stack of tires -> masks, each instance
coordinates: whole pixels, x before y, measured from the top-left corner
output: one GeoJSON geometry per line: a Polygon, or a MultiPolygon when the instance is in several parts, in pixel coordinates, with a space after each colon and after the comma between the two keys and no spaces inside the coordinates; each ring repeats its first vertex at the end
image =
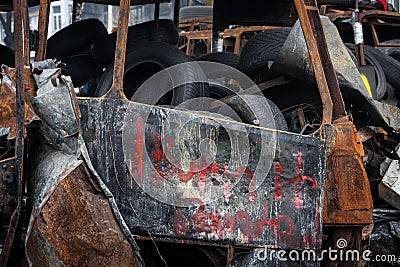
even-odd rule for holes
{"type": "Polygon", "coordinates": [[[375,57],[378,63],[381,67],[385,76],[386,82],[386,91],[384,96],[380,100],[389,104],[399,106],[400,88],[400,62],[376,48],[368,46],[365,46],[365,50],[367,54],[375,57]]]}
{"type": "MultiPolygon", "coordinates": [[[[57,32],[47,40],[47,58],[54,58],[62,62],[67,74],[71,76],[74,86],[79,87],[86,85],[91,81],[97,81],[103,76],[103,70],[113,63],[115,51],[116,36],[116,32],[108,34],[106,29],[102,22],[96,19],[86,19],[74,23],[57,32]]],[[[174,45],[178,43],[178,32],[171,20],[160,20],[157,34],[154,34],[155,27],[153,21],[142,23],[128,27],[127,54],[131,51],[146,46],[146,43],[153,41],[158,41],[174,45]]],[[[97,89],[97,82],[94,86],[87,88],[81,94],[92,97],[97,89]]]]}

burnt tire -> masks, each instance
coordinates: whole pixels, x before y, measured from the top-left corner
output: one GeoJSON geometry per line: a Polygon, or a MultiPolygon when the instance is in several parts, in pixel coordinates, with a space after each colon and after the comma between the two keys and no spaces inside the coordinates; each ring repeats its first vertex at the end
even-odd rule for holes
{"type": "Polygon", "coordinates": [[[93,78],[101,76],[103,70],[97,66],[94,61],[91,55],[75,55],[73,56],[67,57],[62,60],[63,65],[64,63],[63,69],[67,72],[66,74],[71,76],[74,87],[79,87],[84,85],[93,78]]]}
{"type": "Polygon", "coordinates": [[[60,30],[48,39],[47,43],[47,47],[46,58],[56,58],[60,60],[68,56],[76,55],[83,47],[87,47],[95,38],[99,36],[103,36],[107,35],[107,30],[101,21],[97,19],[86,19],[74,23],[60,30]]]}
{"type": "Polygon", "coordinates": [[[180,14],[179,18],[180,20],[187,19],[203,17],[209,17],[213,16],[213,7],[211,6],[189,6],[185,7],[182,7],[180,10],[180,14]]]}
{"type": "MultiPolygon", "coordinates": [[[[138,88],[150,77],[162,70],[175,65],[184,63],[193,62],[193,60],[181,51],[174,47],[168,44],[160,42],[150,42],[133,50],[126,55],[124,82],[124,92],[127,98],[130,100],[138,88]]],[[[208,84],[197,82],[205,79],[205,74],[201,72],[201,67],[195,68],[189,64],[182,69],[181,75],[191,81],[172,90],[172,95],[164,97],[156,104],[161,105],[170,105],[175,106],[193,98],[204,97],[208,97],[208,84]]],[[[103,96],[110,88],[112,83],[113,69],[113,63],[105,71],[96,89],[95,96],[103,96]]],[[[158,91],[158,88],[153,89],[158,91]]]]}
{"type": "Polygon", "coordinates": [[[387,91],[385,95],[381,101],[380,99],[380,102],[391,105],[396,106],[398,106],[399,102],[399,98],[397,94],[396,93],[395,89],[389,84],[387,84],[387,91]]]}
{"type": "Polygon", "coordinates": [[[269,69],[269,62],[274,61],[278,55],[291,29],[285,28],[277,29],[261,32],[252,37],[244,46],[241,53],[239,63],[239,69],[251,78],[257,82],[260,82],[276,76],[278,74],[269,69]]]}
{"type": "MultiPolygon", "coordinates": [[[[385,47],[374,47],[377,49],[392,57],[398,61],[400,61],[400,47],[387,47],[383,46],[385,47]]],[[[389,44],[393,43],[398,44],[400,43],[400,39],[393,39],[395,40],[390,40],[382,42],[384,44],[389,44]]]]}
{"type": "MultiPolygon", "coordinates": [[[[158,34],[154,36],[154,21],[146,22],[134,25],[128,27],[127,52],[128,53],[132,50],[142,45],[146,42],[152,41],[154,37],[158,41],[176,45],[178,42],[179,37],[178,32],[173,22],[168,19],[160,19],[159,24],[158,34]]],[[[91,45],[91,49],[94,60],[99,67],[106,67],[112,63],[114,59],[116,39],[116,32],[96,38],[91,45]]]]}
{"type": "Polygon", "coordinates": [[[213,53],[209,53],[196,58],[196,61],[206,61],[219,63],[224,64],[236,69],[239,69],[239,56],[233,53],[225,52],[217,52],[213,53]]]}
{"type": "Polygon", "coordinates": [[[4,45],[1,45],[0,43],[0,66],[3,64],[8,66],[12,68],[15,67],[15,55],[14,50],[4,45]]]}
{"type": "Polygon", "coordinates": [[[318,0],[317,3],[319,5],[337,5],[347,7],[355,7],[355,4],[354,0],[318,0]]]}
{"type": "Polygon", "coordinates": [[[214,79],[210,80],[209,81],[209,97],[213,99],[219,100],[220,99],[231,96],[236,93],[232,90],[231,90],[219,81],[217,80],[212,80],[214,79]]]}
{"type": "Polygon", "coordinates": [[[280,110],[275,103],[268,99],[257,95],[241,95],[239,96],[234,96],[228,99],[225,103],[236,112],[236,113],[242,120],[245,123],[266,127],[265,125],[269,123],[270,118],[264,109],[265,108],[265,99],[268,104],[274,118],[275,129],[284,131],[288,131],[288,127],[285,119],[283,115],[280,110]],[[255,123],[256,120],[259,123],[255,123]],[[256,113],[258,116],[257,118],[256,113]]]}
{"type": "Polygon", "coordinates": [[[399,94],[400,92],[400,62],[382,52],[377,49],[370,46],[365,45],[365,51],[366,51],[374,56],[380,64],[381,65],[386,76],[386,80],[395,88],[397,93],[399,94]]]}
{"type": "MultiPolygon", "coordinates": [[[[375,56],[375,55],[366,49],[365,50],[365,57],[367,64],[371,65],[374,67],[376,83],[376,92],[374,93],[376,101],[377,100],[381,100],[385,95],[387,90],[386,86],[387,86],[386,80],[387,82],[387,76],[386,78],[385,72],[379,61],[375,56]]],[[[356,46],[353,44],[346,44],[346,46],[355,56],[355,52],[356,46]]]]}

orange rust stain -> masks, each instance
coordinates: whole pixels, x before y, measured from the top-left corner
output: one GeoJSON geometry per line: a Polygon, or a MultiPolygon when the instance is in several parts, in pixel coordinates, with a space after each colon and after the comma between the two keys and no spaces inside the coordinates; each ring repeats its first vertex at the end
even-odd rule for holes
{"type": "Polygon", "coordinates": [[[333,150],[328,158],[328,164],[324,188],[323,207],[323,223],[326,225],[355,225],[370,224],[372,220],[373,203],[368,178],[362,162],[362,157],[364,153],[363,147],[360,138],[354,125],[351,121],[334,124],[335,130],[335,138],[333,142],[333,150]]]}
{"type": "Polygon", "coordinates": [[[51,266],[53,262],[61,261],[67,266],[141,266],[140,262],[136,256],[132,247],[120,228],[116,220],[106,197],[93,185],[94,181],[89,181],[91,178],[85,166],[81,165],[59,183],[49,198],[34,223],[32,233],[28,239],[27,249],[29,257],[35,266],[51,266]]]}

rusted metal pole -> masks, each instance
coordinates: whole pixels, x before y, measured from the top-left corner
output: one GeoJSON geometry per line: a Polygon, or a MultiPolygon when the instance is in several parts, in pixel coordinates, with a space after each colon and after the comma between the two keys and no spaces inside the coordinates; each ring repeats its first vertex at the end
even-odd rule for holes
{"type": "Polygon", "coordinates": [[[359,26],[353,26],[354,30],[354,34],[356,47],[356,55],[357,61],[360,66],[365,66],[366,64],[365,54],[363,41],[361,37],[362,37],[362,24],[360,22],[359,11],[359,7],[358,0],[355,0],[355,23],[359,26]],[[361,30],[361,32],[358,32],[358,30],[361,30]]]}
{"type": "Polygon", "coordinates": [[[30,30],[28,10],[28,5],[26,2],[21,4],[23,8],[21,11],[21,16],[23,29],[24,33],[23,31],[24,52],[23,56],[25,65],[29,65],[30,61],[30,45],[29,36],[30,30]]]}
{"type": "Polygon", "coordinates": [[[14,212],[10,220],[10,225],[4,245],[2,249],[3,251],[0,258],[0,266],[6,266],[13,242],[20,217],[23,182],[24,168],[24,124],[25,120],[24,116],[25,112],[24,108],[25,100],[25,93],[23,81],[23,74],[28,55],[25,52],[30,50],[26,47],[26,39],[29,45],[29,38],[27,36],[27,4],[26,0],[13,0],[14,14],[14,46],[15,50],[16,80],[16,127],[17,131],[16,136],[16,161],[17,183],[17,204],[14,212]]]}
{"type": "Polygon", "coordinates": [[[321,21],[319,16],[319,12],[315,0],[294,0],[296,8],[304,34],[315,75],[316,80],[323,104],[323,119],[322,123],[331,123],[332,117],[336,119],[340,117],[346,116],[346,113],[343,99],[339,87],[335,71],[329,54],[321,21]]]}
{"type": "Polygon", "coordinates": [[[128,23],[130,10],[130,0],[121,0],[120,3],[119,16],[117,33],[116,44],[114,65],[113,78],[113,82],[110,91],[105,95],[108,97],[120,97],[126,99],[125,95],[123,91],[123,85],[124,73],[126,54],[126,48],[128,27],[128,23]]]}
{"type": "Polygon", "coordinates": [[[38,50],[35,57],[35,61],[43,61],[46,57],[47,40],[48,30],[49,19],[50,7],[50,0],[40,0],[39,20],[38,23],[39,39],[38,50]]]}

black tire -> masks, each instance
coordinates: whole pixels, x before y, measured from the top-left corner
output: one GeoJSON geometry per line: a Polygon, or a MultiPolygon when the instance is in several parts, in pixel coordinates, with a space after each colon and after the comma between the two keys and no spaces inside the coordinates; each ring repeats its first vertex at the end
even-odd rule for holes
{"type": "Polygon", "coordinates": [[[396,106],[398,106],[399,102],[399,98],[395,91],[395,89],[389,84],[387,84],[387,91],[385,95],[381,101],[380,99],[380,102],[391,105],[396,106]]]}
{"type": "MultiPolygon", "coordinates": [[[[398,61],[400,61],[400,47],[374,47],[377,49],[392,57],[398,61]]],[[[400,39],[393,39],[395,40],[390,40],[382,42],[383,43],[388,44],[393,43],[398,44],[400,43],[400,39]]]]}
{"type": "Polygon", "coordinates": [[[66,71],[69,76],[70,74],[74,87],[79,87],[85,85],[90,79],[101,76],[103,70],[97,66],[94,61],[91,55],[75,55],[73,56],[64,58],[61,62],[65,64],[63,67],[66,71]]]}
{"type": "MultiPolygon", "coordinates": [[[[116,32],[97,38],[93,41],[91,48],[93,57],[96,63],[100,67],[106,67],[112,63],[114,59],[115,48],[116,42],[116,32]]],[[[153,37],[154,29],[154,21],[150,21],[148,22],[142,23],[135,25],[130,26],[128,29],[127,49],[127,53],[141,45],[145,42],[152,41],[153,37]]],[[[171,20],[167,19],[161,19],[159,22],[159,27],[157,36],[155,36],[157,40],[155,41],[159,41],[171,44],[175,46],[178,42],[179,37],[178,32],[174,24],[171,20]]]]}
{"type": "Polygon", "coordinates": [[[209,80],[209,96],[210,98],[218,100],[232,95],[236,93],[225,86],[220,82],[217,80],[209,80]]]}
{"type": "MultiPolygon", "coordinates": [[[[168,44],[160,42],[149,42],[127,54],[125,66],[124,91],[127,98],[130,99],[143,82],[161,70],[182,63],[192,62],[193,60],[181,51],[174,47],[168,44]]],[[[196,82],[205,79],[205,74],[202,72],[200,67],[195,69],[190,66],[182,69],[182,76],[194,81],[192,83],[188,83],[173,89],[173,92],[169,99],[167,97],[157,104],[162,105],[171,105],[175,106],[189,99],[200,97],[208,97],[208,84],[196,82]]],[[[105,71],[95,92],[95,96],[103,96],[110,88],[112,83],[113,67],[113,63],[105,71]]],[[[158,90],[158,88],[153,89],[158,90]]]]}
{"type": "MultiPolygon", "coordinates": [[[[386,87],[387,83],[386,82],[387,78],[385,74],[384,70],[379,61],[371,52],[366,49],[365,52],[365,57],[367,64],[371,65],[373,66],[375,71],[376,85],[376,92],[373,92],[374,98],[377,100],[381,100],[384,96],[386,93],[387,88],[386,87]]],[[[346,44],[346,46],[355,56],[355,50],[356,48],[354,44],[346,44]]]]}
{"type": "Polygon", "coordinates": [[[206,61],[219,63],[227,65],[236,69],[239,69],[239,56],[233,53],[225,52],[217,52],[213,53],[209,53],[196,58],[196,61],[206,61]]]}
{"type": "Polygon", "coordinates": [[[387,81],[395,88],[397,93],[399,94],[400,92],[400,62],[380,51],[379,50],[372,47],[366,45],[365,47],[365,51],[366,51],[374,56],[378,61],[382,67],[384,72],[386,76],[387,81]]]}
{"type": "Polygon", "coordinates": [[[320,5],[328,5],[328,4],[332,5],[336,5],[348,7],[355,7],[355,3],[354,0],[317,0],[317,4],[320,5]]]}
{"type": "Polygon", "coordinates": [[[180,9],[180,14],[179,18],[180,20],[187,19],[203,17],[212,17],[213,15],[213,7],[211,6],[188,6],[180,9]]]}
{"type": "Polygon", "coordinates": [[[242,50],[240,57],[239,66],[240,70],[246,74],[251,78],[257,82],[263,81],[277,75],[269,70],[268,65],[270,61],[274,61],[278,55],[286,39],[289,34],[291,29],[285,28],[277,29],[261,32],[252,37],[245,45],[242,50]]]}
{"type": "Polygon", "coordinates": [[[257,95],[241,95],[239,96],[234,96],[227,100],[225,103],[236,112],[236,113],[242,120],[245,123],[266,127],[266,124],[268,124],[269,116],[264,110],[265,106],[265,99],[268,104],[274,118],[275,129],[284,131],[288,131],[288,127],[285,119],[283,115],[275,103],[268,99],[257,95]],[[255,114],[259,114],[257,118],[255,114]],[[255,123],[256,120],[259,123],[255,123]]]}
{"type": "Polygon", "coordinates": [[[97,19],[86,19],[74,23],[60,30],[48,39],[47,43],[47,47],[46,58],[56,58],[60,60],[64,59],[65,57],[75,55],[80,50],[84,47],[90,44],[96,37],[101,36],[107,35],[107,30],[101,21],[97,19]]]}
{"type": "Polygon", "coordinates": [[[0,44],[0,66],[3,64],[8,66],[9,67],[14,68],[15,66],[15,55],[14,50],[6,46],[0,44]]]}

